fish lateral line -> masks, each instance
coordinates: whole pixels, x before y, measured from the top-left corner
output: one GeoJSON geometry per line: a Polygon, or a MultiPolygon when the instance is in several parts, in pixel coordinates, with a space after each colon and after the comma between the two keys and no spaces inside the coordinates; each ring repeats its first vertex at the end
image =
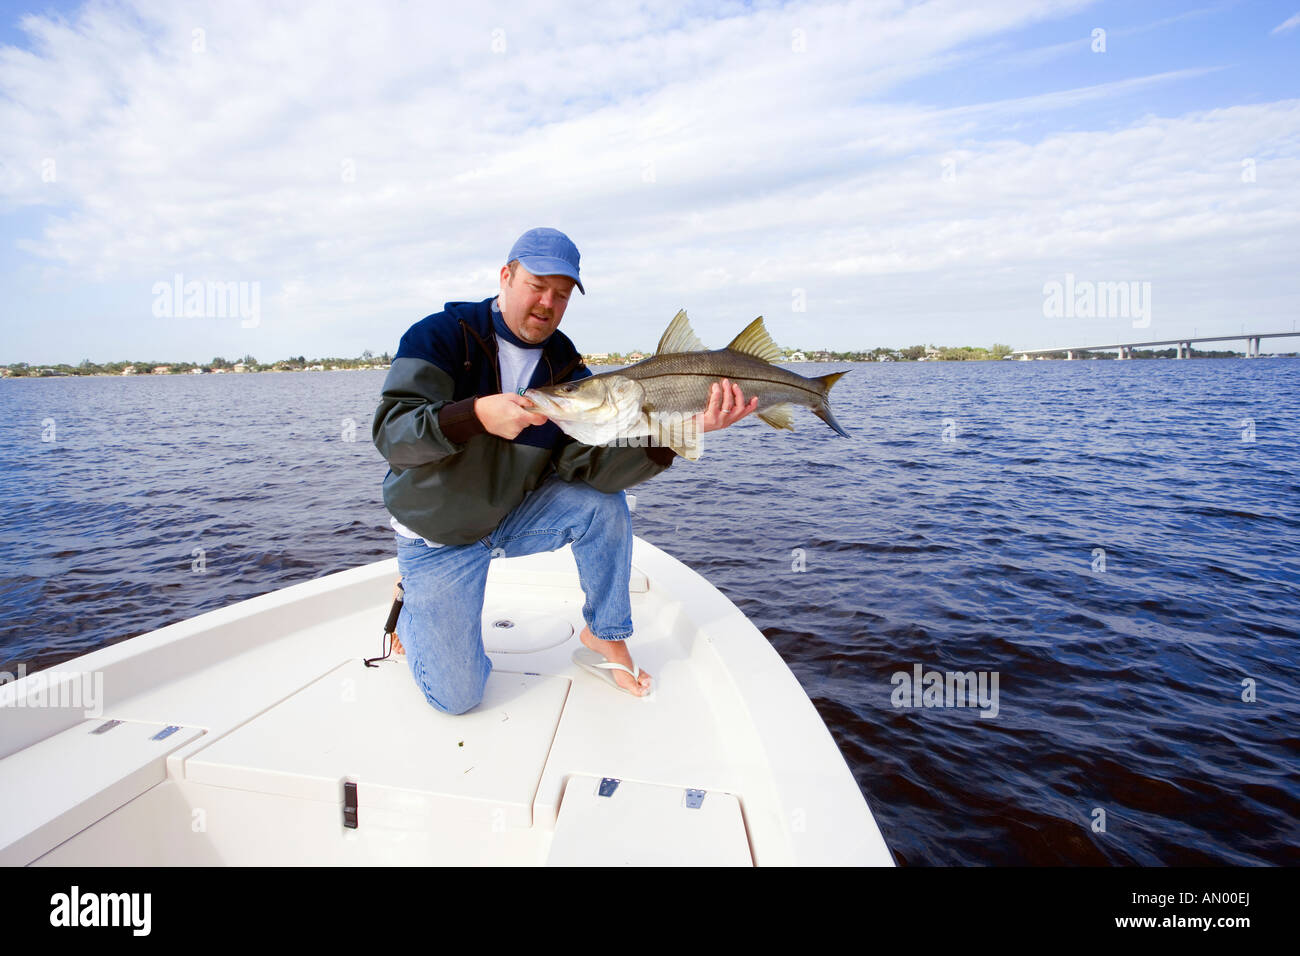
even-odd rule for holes
{"type": "MultiPolygon", "coordinates": [[[[820,391],[801,384],[780,380],[761,378],[749,375],[741,376],[726,375],[715,373],[683,371],[679,372],[646,373],[637,375],[633,380],[638,381],[660,378],[685,377],[701,377],[719,380],[726,378],[733,382],[742,381],[749,381],[798,389],[816,395],[822,395],[820,391]]],[[[608,374],[616,375],[621,373],[616,371],[608,374]]]]}

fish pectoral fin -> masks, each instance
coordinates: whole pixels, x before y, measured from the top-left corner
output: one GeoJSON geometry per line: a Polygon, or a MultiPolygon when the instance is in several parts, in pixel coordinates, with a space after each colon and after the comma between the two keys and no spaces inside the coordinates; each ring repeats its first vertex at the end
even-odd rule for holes
{"type": "Polygon", "coordinates": [[[726,347],[730,350],[757,358],[770,364],[774,364],[782,359],[782,351],[773,341],[763,325],[763,317],[759,316],[752,322],[726,347]]]}
{"type": "Polygon", "coordinates": [[[650,413],[643,416],[641,426],[650,437],[650,443],[655,446],[672,448],[678,455],[693,461],[699,459],[702,453],[701,433],[696,416],[688,417],[676,414],[660,415],[650,413]]]}
{"type": "Polygon", "coordinates": [[[687,352],[704,351],[705,347],[693,331],[687,318],[686,310],[680,310],[664,332],[656,349],[655,355],[687,352]]]}
{"type": "Polygon", "coordinates": [[[759,418],[774,428],[794,431],[794,406],[790,403],[782,403],[756,413],[759,418]]]}
{"type": "Polygon", "coordinates": [[[682,457],[692,461],[698,460],[702,455],[702,447],[697,437],[693,443],[673,444],[667,445],[675,452],[682,457]]]}

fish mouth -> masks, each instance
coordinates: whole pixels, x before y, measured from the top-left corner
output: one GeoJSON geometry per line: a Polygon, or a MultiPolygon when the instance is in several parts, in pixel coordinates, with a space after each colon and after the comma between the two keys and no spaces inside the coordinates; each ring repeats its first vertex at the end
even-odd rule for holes
{"type": "Polygon", "coordinates": [[[532,402],[538,412],[549,417],[562,417],[564,408],[550,396],[536,389],[529,388],[523,392],[521,396],[532,402]]]}
{"type": "Polygon", "coordinates": [[[557,386],[546,386],[539,388],[529,388],[522,393],[523,397],[534,403],[535,411],[559,423],[571,423],[586,422],[593,425],[601,424],[608,416],[608,409],[603,405],[592,406],[586,401],[578,400],[571,396],[557,394],[551,390],[557,386]]]}

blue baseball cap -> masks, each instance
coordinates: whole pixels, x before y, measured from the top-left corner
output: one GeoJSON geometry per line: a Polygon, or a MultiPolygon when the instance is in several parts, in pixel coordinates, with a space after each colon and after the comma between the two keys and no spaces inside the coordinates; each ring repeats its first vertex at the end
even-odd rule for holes
{"type": "Polygon", "coordinates": [[[542,227],[529,230],[517,239],[509,253],[506,263],[517,259],[526,270],[537,276],[562,275],[572,278],[581,292],[586,295],[579,276],[579,253],[575,244],[563,233],[555,229],[542,227]]]}

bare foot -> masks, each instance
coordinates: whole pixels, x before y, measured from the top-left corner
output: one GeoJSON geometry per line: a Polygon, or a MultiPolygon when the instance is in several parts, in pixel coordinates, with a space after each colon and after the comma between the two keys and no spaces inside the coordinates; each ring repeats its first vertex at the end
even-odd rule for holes
{"type": "MultiPolygon", "coordinates": [[[[589,627],[584,627],[579,638],[585,646],[603,656],[609,661],[634,669],[632,658],[624,640],[601,640],[592,633],[589,627]]],[[[609,669],[618,685],[638,697],[643,696],[651,690],[652,678],[644,669],[640,670],[639,684],[631,674],[617,669],[609,669]]]]}

